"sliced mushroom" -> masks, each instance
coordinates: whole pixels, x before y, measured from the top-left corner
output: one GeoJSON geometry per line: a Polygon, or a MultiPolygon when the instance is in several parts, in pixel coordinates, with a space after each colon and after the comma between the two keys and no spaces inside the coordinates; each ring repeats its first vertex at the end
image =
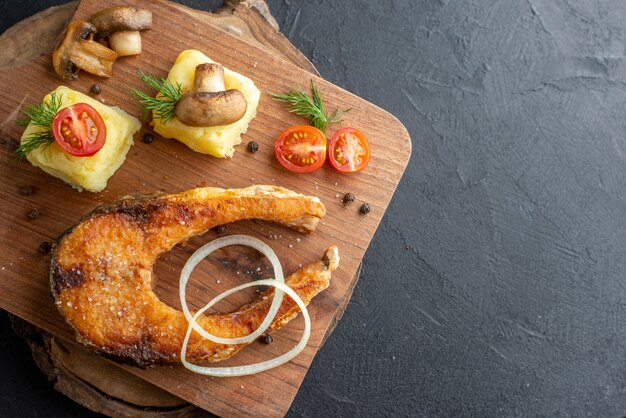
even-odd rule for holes
{"type": "Polygon", "coordinates": [[[245,114],[247,107],[247,103],[244,95],[239,90],[233,89],[213,93],[209,92],[196,92],[183,94],[176,107],[176,115],[180,121],[186,125],[196,127],[205,127],[225,125],[231,124],[241,119],[245,114]]]}
{"type": "Polygon", "coordinates": [[[91,16],[90,21],[97,29],[99,38],[109,36],[109,43],[112,49],[121,56],[135,55],[141,53],[142,48],[141,41],[140,30],[150,29],[152,25],[152,13],[147,10],[139,8],[126,6],[118,6],[104,9],[91,16]]]}
{"type": "Polygon", "coordinates": [[[104,37],[114,32],[131,30],[132,31],[138,31],[151,28],[152,24],[152,13],[147,10],[139,8],[127,6],[118,6],[101,10],[93,15],[89,20],[97,29],[98,33],[104,37]]]}
{"type": "Polygon", "coordinates": [[[185,93],[178,102],[176,106],[176,115],[181,122],[188,126],[201,127],[228,125],[240,120],[247,111],[247,100],[241,91],[234,89],[225,90],[224,75],[223,67],[218,64],[201,64],[196,67],[194,86],[194,92],[185,93]]]}
{"type": "Polygon", "coordinates": [[[52,58],[55,71],[59,77],[69,80],[73,80],[77,78],[77,74],[80,69],[104,77],[110,77],[112,74],[112,67],[118,55],[115,52],[93,40],[93,35],[96,30],[95,26],[86,21],[78,20],[69,24],[53,53],[52,58]]]}

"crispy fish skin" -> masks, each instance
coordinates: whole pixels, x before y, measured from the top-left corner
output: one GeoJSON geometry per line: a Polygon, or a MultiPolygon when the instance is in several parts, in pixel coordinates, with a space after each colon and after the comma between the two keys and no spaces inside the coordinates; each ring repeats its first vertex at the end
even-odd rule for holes
{"type": "MultiPolygon", "coordinates": [[[[301,232],[312,232],[325,211],[323,204],[316,198],[297,194],[287,189],[271,186],[254,186],[242,189],[200,188],[177,194],[146,197],[126,198],[112,205],[99,208],[65,233],[53,246],[50,278],[52,295],[59,310],[76,332],[78,340],[99,352],[119,361],[141,367],[180,361],[179,354],[188,325],[183,313],[161,302],[152,290],[152,270],[157,257],[178,243],[218,225],[242,219],[262,219],[287,225],[301,232]]],[[[197,320],[209,333],[229,338],[247,335],[259,326],[269,308],[274,290],[269,288],[253,302],[230,313],[203,316],[197,320]]],[[[337,267],[338,259],[337,247],[328,248],[322,260],[298,270],[286,279],[286,283],[295,290],[306,304],[329,285],[330,273],[337,267]]],[[[193,331],[187,354],[189,361],[212,362],[229,358],[245,345],[225,345],[203,340],[193,331]]],[[[299,313],[297,305],[286,295],[270,328],[277,329],[299,313]]]]}

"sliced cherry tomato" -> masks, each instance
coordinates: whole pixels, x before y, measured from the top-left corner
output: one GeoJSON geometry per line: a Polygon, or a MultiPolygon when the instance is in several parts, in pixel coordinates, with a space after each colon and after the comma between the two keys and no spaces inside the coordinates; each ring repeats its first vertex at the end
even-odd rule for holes
{"type": "Polygon", "coordinates": [[[54,117],[52,126],[53,134],[58,145],[66,152],[74,156],[87,157],[96,154],[104,145],[106,141],[106,126],[101,116],[91,105],[84,103],[78,103],[60,110],[54,117]]]}
{"type": "Polygon", "coordinates": [[[330,141],[328,149],[328,157],[331,164],[335,169],[343,173],[348,173],[361,171],[369,164],[370,156],[370,149],[369,144],[364,134],[357,129],[348,127],[341,129],[334,134],[330,141]]]}
{"type": "Polygon", "coordinates": [[[314,171],[322,166],[326,157],[326,139],[323,133],[315,127],[302,125],[289,127],[280,134],[275,143],[275,152],[278,160],[283,166],[292,171],[304,173],[314,171]]]}

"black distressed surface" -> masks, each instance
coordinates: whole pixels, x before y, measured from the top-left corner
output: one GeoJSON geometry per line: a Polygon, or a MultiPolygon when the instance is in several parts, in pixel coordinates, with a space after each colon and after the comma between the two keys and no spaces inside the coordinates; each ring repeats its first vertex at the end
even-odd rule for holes
{"type": "MultiPolygon", "coordinates": [[[[488,0],[315,1],[269,1],[270,7],[287,37],[311,59],[325,78],[393,112],[410,129],[414,153],[402,182],[365,259],[362,276],[344,318],[316,358],[290,412],[289,416],[469,416],[617,416],[626,413],[626,123],[625,2],[618,0],[488,0]]],[[[88,416],[89,412],[51,390],[31,363],[26,345],[13,336],[3,313],[0,346],[0,416],[88,416]]],[[[26,6],[17,1],[0,1],[1,30],[54,2],[39,1],[26,6]]],[[[187,2],[206,9],[207,2],[187,2]]]]}

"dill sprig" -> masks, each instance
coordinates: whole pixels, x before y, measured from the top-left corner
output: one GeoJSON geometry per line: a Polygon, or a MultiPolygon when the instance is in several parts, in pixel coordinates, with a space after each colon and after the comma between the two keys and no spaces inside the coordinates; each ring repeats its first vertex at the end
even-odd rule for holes
{"type": "Polygon", "coordinates": [[[321,95],[311,79],[311,87],[312,97],[301,89],[296,90],[292,90],[285,94],[280,94],[270,93],[275,100],[285,103],[284,107],[289,109],[290,112],[305,117],[309,120],[309,124],[319,129],[325,134],[330,124],[342,121],[342,116],[351,109],[346,109],[341,111],[337,108],[330,115],[326,113],[321,95]]]}
{"type": "Polygon", "coordinates": [[[140,90],[134,89],[130,93],[139,98],[142,108],[147,112],[152,111],[155,118],[160,119],[165,124],[172,120],[175,116],[175,108],[177,103],[183,94],[180,82],[175,85],[171,82],[163,78],[158,79],[151,74],[138,70],[138,74],[144,84],[158,92],[157,96],[153,97],[140,90]]]}
{"type": "Polygon", "coordinates": [[[52,144],[55,140],[52,130],[53,119],[60,108],[62,104],[62,95],[56,96],[56,92],[51,92],[49,101],[43,101],[37,105],[28,105],[23,113],[25,117],[16,121],[16,124],[22,127],[26,127],[31,123],[35,126],[42,128],[42,129],[32,133],[22,141],[19,147],[15,150],[16,158],[19,161],[32,151],[41,147],[45,148],[52,144]]]}

